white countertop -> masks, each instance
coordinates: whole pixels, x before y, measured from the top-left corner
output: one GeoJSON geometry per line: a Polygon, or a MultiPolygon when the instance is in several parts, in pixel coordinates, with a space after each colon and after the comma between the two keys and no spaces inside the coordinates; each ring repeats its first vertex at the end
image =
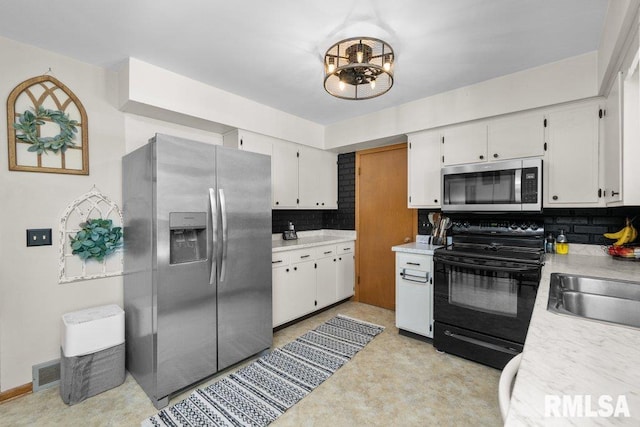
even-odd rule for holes
{"type": "Polygon", "coordinates": [[[335,230],[324,229],[320,230],[304,231],[297,232],[298,240],[282,240],[282,233],[272,234],[272,252],[276,252],[299,249],[317,246],[347,242],[356,240],[356,231],[352,230],[335,230]]]}
{"type": "MultiPolygon", "coordinates": [[[[542,274],[542,278],[524,348],[522,360],[514,385],[506,426],[629,425],[640,426],[640,329],[608,324],[577,317],[561,315],[546,311],[551,273],[559,272],[617,279],[640,281],[640,262],[617,260],[607,256],[580,255],[571,251],[569,255],[548,255],[542,274]],[[590,398],[592,413],[602,409],[597,400],[604,395],[612,396],[611,410],[615,409],[621,395],[625,397],[631,417],[555,417],[545,416],[545,395],[550,403],[566,395],[584,404],[590,398]]],[[[552,413],[550,404],[547,412],[552,413]]],[[[599,246],[592,247],[600,251],[599,246]]]]}
{"type": "Polygon", "coordinates": [[[428,255],[433,255],[433,251],[438,248],[443,247],[440,245],[435,245],[413,242],[401,245],[394,246],[390,249],[395,252],[399,252],[419,254],[428,255]]]}

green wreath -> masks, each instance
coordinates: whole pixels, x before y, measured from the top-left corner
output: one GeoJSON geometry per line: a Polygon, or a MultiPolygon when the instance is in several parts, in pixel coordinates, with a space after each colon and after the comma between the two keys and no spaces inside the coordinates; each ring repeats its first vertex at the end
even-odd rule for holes
{"type": "Polygon", "coordinates": [[[108,255],[112,253],[122,245],[122,237],[123,235],[121,227],[113,227],[112,220],[99,219],[90,219],[85,223],[81,224],[82,228],[74,237],[70,236],[72,252],[72,254],[77,255],[84,260],[91,258],[101,261],[108,255]]]}
{"type": "Polygon", "coordinates": [[[75,120],[70,120],[68,115],[61,111],[46,109],[42,106],[38,106],[37,110],[31,111],[27,110],[20,116],[19,121],[13,124],[14,128],[23,133],[16,136],[19,140],[32,144],[28,149],[29,152],[45,153],[49,150],[56,153],[60,150],[63,154],[67,148],[75,146],[73,139],[77,130],[76,125],[79,123],[75,120]],[[44,119],[47,119],[56,124],[60,127],[60,133],[53,137],[38,137],[38,126],[46,123],[44,119]]]}

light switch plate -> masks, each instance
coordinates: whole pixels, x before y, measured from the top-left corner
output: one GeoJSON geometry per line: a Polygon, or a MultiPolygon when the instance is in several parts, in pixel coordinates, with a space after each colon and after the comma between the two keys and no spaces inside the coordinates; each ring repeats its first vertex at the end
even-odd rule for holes
{"type": "Polygon", "coordinates": [[[32,246],[39,246],[52,245],[52,229],[27,229],[27,247],[32,246]]]}

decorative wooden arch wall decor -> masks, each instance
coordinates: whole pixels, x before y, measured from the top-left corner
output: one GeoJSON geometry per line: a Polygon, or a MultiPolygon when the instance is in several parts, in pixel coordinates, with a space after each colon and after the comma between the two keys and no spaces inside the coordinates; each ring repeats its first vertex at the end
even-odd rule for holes
{"type": "Polygon", "coordinates": [[[78,198],[71,203],[60,218],[59,249],[59,284],[121,275],[123,270],[123,251],[122,246],[101,261],[90,259],[84,260],[72,253],[70,237],[75,235],[82,228],[81,224],[90,219],[100,218],[112,220],[114,225],[122,228],[123,220],[123,214],[118,206],[94,186],[91,190],[78,198]]]}
{"type": "Polygon", "coordinates": [[[84,175],[89,175],[88,128],[87,114],[81,102],[71,90],[57,79],[49,75],[44,75],[29,79],[21,83],[11,92],[7,101],[7,121],[9,170],[84,175]]]}

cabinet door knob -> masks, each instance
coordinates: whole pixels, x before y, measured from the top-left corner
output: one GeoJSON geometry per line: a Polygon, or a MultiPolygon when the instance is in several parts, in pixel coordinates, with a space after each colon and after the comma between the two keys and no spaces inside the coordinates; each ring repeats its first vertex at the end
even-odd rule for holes
{"type": "Polygon", "coordinates": [[[288,268],[287,267],[286,272],[289,272],[291,270],[288,268]]]}
{"type": "Polygon", "coordinates": [[[279,205],[279,201],[276,201],[275,204],[278,205],[279,205]]]}
{"type": "Polygon", "coordinates": [[[434,203],[438,203],[438,199],[434,199],[434,203]]]}
{"type": "Polygon", "coordinates": [[[485,159],[484,158],[484,155],[480,155],[479,158],[481,160],[485,159]]]}
{"type": "Polygon", "coordinates": [[[297,267],[294,267],[294,270],[297,271],[297,267]]]}
{"type": "Polygon", "coordinates": [[[317,201],[316,205],[318,206],[319,204],[317,201]]]}
{"type": "Polygon", "coordinates": [[[558,200],[558,196],[556,195],[555,195],[551,198],[554,200],[558,200]]]}
{"type": "Polygon", "coordinates": [[[498,158],[500,156],[496,153],[494,153],[493,156],[494,158],[498,158]]]}

